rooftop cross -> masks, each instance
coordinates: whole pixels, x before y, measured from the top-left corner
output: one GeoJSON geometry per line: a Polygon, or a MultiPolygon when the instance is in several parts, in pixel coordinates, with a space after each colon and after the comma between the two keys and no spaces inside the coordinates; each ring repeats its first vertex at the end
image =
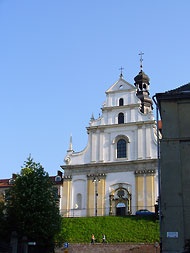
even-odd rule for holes
{"type": "Polygon", "coordinates": [[[120,76],[121,79],[123,75],[123,73],[122,72],[124,68],[121,66],[122,67],[118,69],[121,71],[120,76]]]}
{"type": "Polygon", "coordinates": [[[142,55],[144,55],[144,53],[142,52],[139,53],[140,57],[140,67],[142,71],[143,65],[142,64],[143,60],[142,55]]]}

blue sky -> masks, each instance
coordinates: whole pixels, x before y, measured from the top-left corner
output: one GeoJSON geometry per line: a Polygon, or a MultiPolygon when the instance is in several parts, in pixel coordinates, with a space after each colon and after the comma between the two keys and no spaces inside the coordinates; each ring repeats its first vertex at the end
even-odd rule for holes
{"type": "Polygon", "coordinates": [[[132,84],[140,69],[139,52],[144,52],[143,59],[143,69],[150,78],[150,92],[152,96],[156,93],[174,89],[190,81],[189,71],[190,51],[189,18],[190,0],[181,1],[165,0],[156,1],[148,0],[116,0],[26,0],[0,0],[0,113],[1,117],[0,134],[0,178],[10,178],[13,173],[20,172],[21,167],[30,153],[36,162],[40,162],[50,175],[55,175],[62,165],[69,145],[70,133],[73,137],[73,149],[80,152],[87,144],[86,128],[92,114],[96,117],[101,113],[101,107],[105,99],[105,92],[119,77],[121,65],[124,69],[123,74],[125,79],[132,84]]]}

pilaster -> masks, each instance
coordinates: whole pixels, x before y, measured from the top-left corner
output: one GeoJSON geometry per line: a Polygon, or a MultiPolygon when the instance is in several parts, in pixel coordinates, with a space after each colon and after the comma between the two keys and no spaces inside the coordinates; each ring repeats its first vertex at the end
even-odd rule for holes
{"type": "Polygon", "coordinates": [[[63,183],[62,198],[62,206],[61,211],[63,216],[69,217],[69,215],[71,207],[71,200],[72,178],[71,176],[65,176],[64,179],[63,183]]]}
{"type": "Polygon", "coordinates": [[[150,170],[146,169],[148,170],[139,170],[135,171],[135,173],[136,179],[135,177],[136,183],[136,208],[137,210],[140,209],[146,208],[150,210],[150,211],[154,211],[154,207],[155,203],[154,204],[155,188],[155,183],[154,178],[155,174],[155,170],[150,170]]]}

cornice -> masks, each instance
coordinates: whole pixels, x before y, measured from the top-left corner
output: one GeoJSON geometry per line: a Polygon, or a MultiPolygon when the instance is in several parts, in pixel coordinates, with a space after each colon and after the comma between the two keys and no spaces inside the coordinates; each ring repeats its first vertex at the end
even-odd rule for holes
{"type": "Polygon", "coordinates": [[[106,106],[101,108],[103,112],[104,111],[109,110],[107,111],[115,110],[124,109],[128,109],[129,108],[130,109],[138,107],[139,109],[139,103],[134,103],[136,104],[132,104],[120,106],[106,106]]]}
{"type": "Polygon", "coordinates": [[[156,121],[154,120],[149,120],[147,121],[131,122],[120,124],[112,124],[93,126],[86,127],[87,130],[95,130],[100,129],[115,128],[120,128],[130,126],[140,126],[153,124],[156,125],[156,121]]]}
{"type": "Polygon", "coordinates": [[[111,94],[116,93],[125,93],[125,94],[129,92],[135,92],[138,90],[134,87],[133,89],[133,87],[129,89],[124,89],[118,90],[120,89],[114,90],[109,90],[104,93],[109,94],[110,94],[113,93],[111,94]]]}
{"type": "Polygon", "coordinates": [[[83,164],[69,165],[62,165],[60,166],[63,170],[68,169],[70,170],[75,169],[97,169],[97,168],[102,166],[103,167],[109,167],[113,166],[114,167],[126,165],[126,166],[135,165],[139,165],[153,164],[157,164],[157,159],[144,159],[140,160],[125,161],[107,162],[100,162],[83,164]]]}

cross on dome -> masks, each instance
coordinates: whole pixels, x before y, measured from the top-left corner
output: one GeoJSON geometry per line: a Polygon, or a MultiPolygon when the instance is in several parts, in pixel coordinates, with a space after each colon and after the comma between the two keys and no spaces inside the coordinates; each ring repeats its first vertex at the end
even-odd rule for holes
{"type": "Polygon", "coordinates": [[[139,54],[140,56],[140,67],[142,71],[143,65],[142,64],[143,60],[142,56],[145,54],[141,51],[139,54]]]}

